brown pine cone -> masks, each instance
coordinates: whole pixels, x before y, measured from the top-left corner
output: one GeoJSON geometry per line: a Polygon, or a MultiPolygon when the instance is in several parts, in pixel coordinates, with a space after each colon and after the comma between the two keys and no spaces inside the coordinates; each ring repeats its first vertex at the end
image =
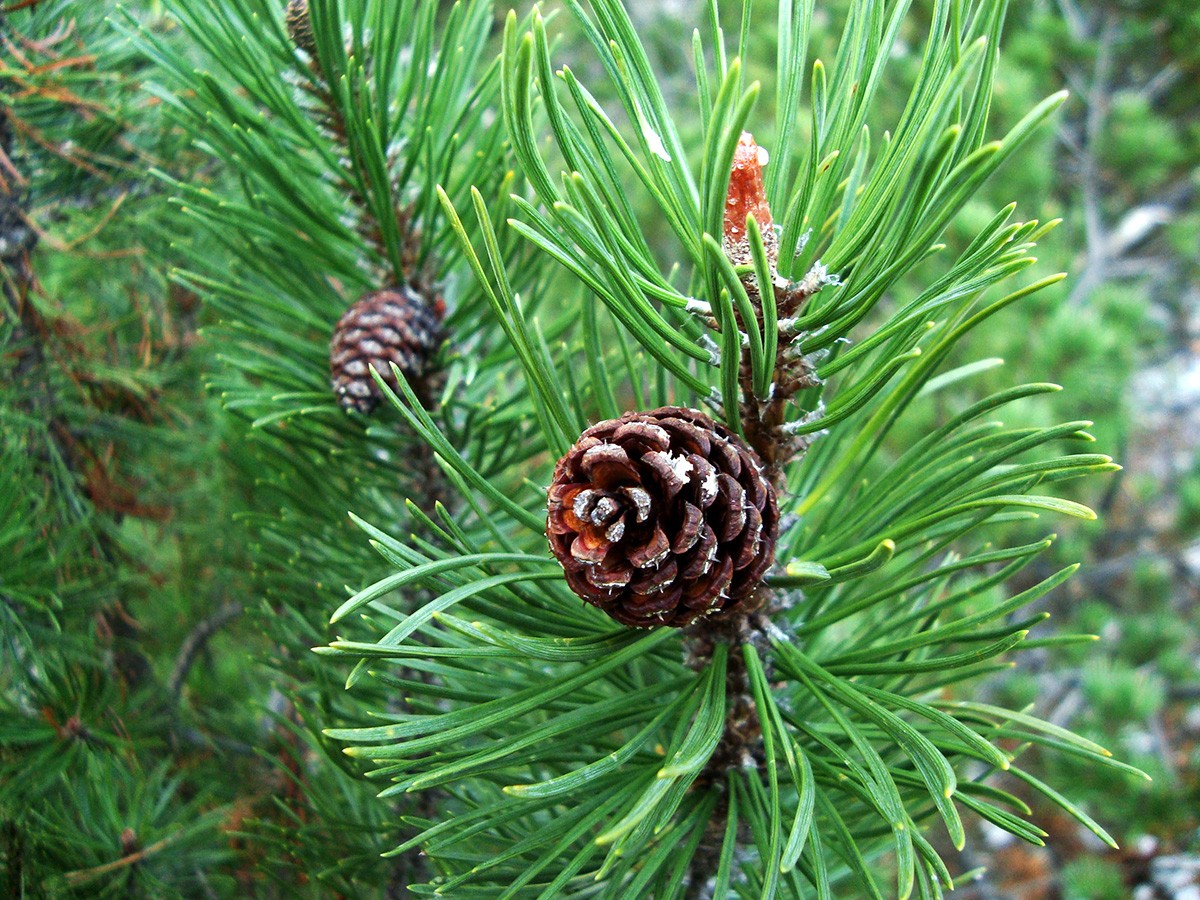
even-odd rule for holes
{"type": "Polygon", "coordinates": [[[289,0],[285,13],[285,24],[288,35],[294,45],[315,59],[317,54],[316,44],[312,26],[308,0],[289,0]]]}
{"type": "Polygon", "coordinates": [[[684,627],[705,616],[734,610],[749,597],[773,562],[778,526],[776,495],[756,454],[732,433],[699,411],[672,406],[642,413],[632,413],[591,426],[557,464],[548,496],[548,539],[574,593],[625,625],[684,627]]]}
{"type": "Polygon", "coordinates": [[[383,397],[370,372],[371,366],[380,373],[384,381],[395,391],[397,384],[389,364],[393,362],[413,385],[419,396],[423,394],[421,382],[428,373],[430,360],[442,339],[441,321],[444,314],[444,304],[439,296],[432,303],[410,285],[371,292],[360,299],[345,312],[334,329],[330,350],[332,387],[342,408],[368,414],[373,411],[383,397]]]}

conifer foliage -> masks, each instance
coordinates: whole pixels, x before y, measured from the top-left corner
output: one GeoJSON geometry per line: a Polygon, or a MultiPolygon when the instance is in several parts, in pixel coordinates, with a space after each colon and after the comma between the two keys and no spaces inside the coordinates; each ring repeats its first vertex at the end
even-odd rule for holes
{"type": "Polygon", "coordinates": [[[709,12],[692,36],[696,110],[670,108],[629,16],[618,0],[566,0],[558,18],[498,12],[489,1],[315,0],[179,0],[168,4],[203,56],[199,63],[131,23],[128,32],[164,72],[157,92],[199,147],[237,175],[236,191],[178,182],[179,213],[209,227],[225,254],[196,253],[180,279],[204,294],[222,317],[223,367],[212,380],[248,437],[265,602],[260,612],[299,714],[290,722],[309,750],[294,777],[309,806],[355,820],[354,837],[306,825],[280,837],[300,860],[305,842],[362,841],[332,877],[343,886],[394,877],[419,894],[470,897],[940,896],[953,882],[930,831],[962,847],[965,817],[979,817],[1036,844],[1044,834],[1006,785],[1023,782],[1111,843],[1089,813],[1021,767],[1023,751],[1038,744],[1121,770],[1104,749],[1025,713],[973,700],[972,681],[1039,643],[1027,606],[1065,581],[1071,567],[1010,596],[1000,588],[1053,540],[1006,546],[1004,524],[1048,514],[1092,518],[1089,509],[1054,495],[1056,482],[1115,468],[1108,457],[1088,451],[1087,422],[1006,428],[1005,406],[1058,388],[1024,384],[978,399],[970,391],[976,365],[947,366],[959,338],[1058,278],[1022,281],[1036,240],[1054,224],[1015,220],[1009,205],[951,259],[940,236],[977,189],[1063,101],[1054,95],[1000,136],[987,121],[1006,0],[934,1],[919,73],[899,120],[874,131],[872,105],[909,3],[854,2],[834,59],[806,61],[812,1],[780,0],[774,96],[745,77],[752,4],[709,12]],[[427,348],[436,380],[403,365],[370,376],[383,405],[368,419],[343,409],[328,383],[329,335],[356,298],[400,285],[445,298],[444,344],[427,348]],[[941,426],[906,446],[891,437],[909,409],[944,402],[941,426]],[[369,859],[386,833],[390,874],[369,859]],[[360,588],[330,604],[331,584],[360,588]]]}
{"type": "MultiPolygon", "coordinates": [[[[0,892],[7,896],[165,896],[227,889],[220,868],[230,856],[215,788],[223,769],[213,763],[211,728],[224,714],[181,703],[180,688],[151,658],[175,653],[174,623],[208,615],[208,594],[181,590],[163,575],[169,557],[187,570],[203,535],[208,566],[229,548],[182,515],[163,534],[196,483],[212,475],[211,426],[193,367],[195,296],[172,292],[147,257],[168,251],[158,232],[142,228],[166,215],[166,190],[144,177],[146,168],[172,159],[182,168],[191,156],[137,84],[146,60],[106,23],[98,5],[55,2],[8,4],[0,15],[0,892]],[[183,440],[179,422],[195,427],[183,440]]],[[[182,657],[177,678],[182,682],[192,661],[182,657]]],[[[212,497],[201,518],[210,518],[219,501],[212,497]]]]}

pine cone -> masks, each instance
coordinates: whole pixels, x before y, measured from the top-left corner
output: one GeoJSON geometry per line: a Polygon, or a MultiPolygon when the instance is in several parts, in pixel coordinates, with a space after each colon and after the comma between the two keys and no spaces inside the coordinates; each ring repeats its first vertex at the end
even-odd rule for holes
{"type": "Polygon", "coordinates": [[[629,413],[589,428],[557,464],[548,496],[548,539],[574,593],[625,625],[684,627],[707,615],[731,611],[747,600],[773,562],[778,528],[778,511],[774,491],[756,454],[732,433],[699,411],[667,407],[644,413],[629,413]]]}
{"type": "Polygon", "coordinates": [[[428,372],[430,359],[442,340],[441,322],[445,305],[439,296],[432,303],[410,285],[371,292],[352,305],[343,315],[335,327],[330,348],[331,379],[334,392],[343,408],[369,415],[380,402],[382,394],[369,372],[374,367],[390,387],[396,390],[397,384],[389,364],[393,362],[413,385],[419,396],[423,394],[421,383],[428,372]]]}
{"type": "Polygon", "coordinates": [[[311,57],[315,59],[317,54],[316,44],[312,26],[308,0],[289,0],[285,13],[285,24],[288,35],[296,47],[302,50],[311,57]]]}

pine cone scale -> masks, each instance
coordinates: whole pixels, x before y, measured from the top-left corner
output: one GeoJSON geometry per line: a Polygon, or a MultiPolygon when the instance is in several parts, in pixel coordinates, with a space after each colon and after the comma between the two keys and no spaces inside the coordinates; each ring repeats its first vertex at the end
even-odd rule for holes
{"type": "Polygon", "coordinates": [[[701,537],[701,529],[704,523],[703,514],[700,508],[685,500],[683,508],[683,518],[676,533],[671,549],[674,554],[678,556],[684,554],[692,548],[701,537]]]}
{"type": "Polygon", "coordinates": [[[753,506],[748,506],[745,512],[746,523],[742,532],[743,537],[740,550],[737,554],[734,565],[735,570],[740,571],[752,563],[757,556],[761,541],[763,523],[761,513],[753,506]]]}
{"type": "Polygon", "coordinates": [[[774,493],[752,451],[732,434],[699,411],[670,407],[646,413],[634,413],[590,427],[558,463],[548,497],[547,536],[574,592],[622,623],[636,626],[687,625],[704,616],[732,609],[748,596],[772,563],[778,516],[774,493]]]}
{"type": "Polygon", "coordinates": [[[660,527],[656,526],[646,543],[632,550],[626,554],[626,558],[635,568],[642,569],[656,567],[665,560],[670,553],[670,544],[665,534],[660,527]]]}

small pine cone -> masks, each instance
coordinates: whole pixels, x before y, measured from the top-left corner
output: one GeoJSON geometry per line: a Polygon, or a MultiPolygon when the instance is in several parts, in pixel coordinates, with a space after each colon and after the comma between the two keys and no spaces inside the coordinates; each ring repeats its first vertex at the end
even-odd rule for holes
{"type": "Polygon", "coordinates": [[[625,625],[646,627],[662,625],[682,627],[710,615],[734,610],[747,600],[773,562],[778,529],[777,500],[757,455],[733,434],[701,412],[674,406],[643,413],[632,413],[591,426],[557,464],[548,496],[548,539],[574,593],[625,625]]]}
{"type": "Polygon", "coordinates": [[[343,408],[369,415],[383,397],[369,371],[372,366],[394,391],[398,386],[389,363],[394,363],[422,395],[421,382],[428,373],[429,361],[442,339],[441,321],[444,314],[444,304],[439,296],[432,303],[410,285],[387,288],[367,294],[345,312],[335,327],[330,348],[331,377],[333,390],[343,408]]]}
{"type": "Polygon", "coordinates": [[[317,54],[316,44],[312,26],[308,0],[289,0],[285,13],[285,23],[287,32],[294,45],[315,59],[317,54]]]}

